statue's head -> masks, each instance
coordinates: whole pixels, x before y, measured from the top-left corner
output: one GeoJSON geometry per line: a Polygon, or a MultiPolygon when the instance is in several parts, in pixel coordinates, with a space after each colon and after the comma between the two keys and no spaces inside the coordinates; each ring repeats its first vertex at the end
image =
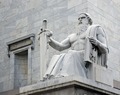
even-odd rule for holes
{"type": "Polygon", "coordinates": [[[82,20],[86,21],[86,23],[89,23],[87,24],[92,25],[93,22],[92,19],[88,13],[81,13],[78,18],[79,22],[80,20],[79,24],[82,24],[82,20]]]}

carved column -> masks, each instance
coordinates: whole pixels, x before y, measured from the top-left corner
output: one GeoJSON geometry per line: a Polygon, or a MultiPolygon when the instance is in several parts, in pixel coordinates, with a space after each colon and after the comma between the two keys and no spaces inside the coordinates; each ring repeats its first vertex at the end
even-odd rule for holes
{"type": "Polygon", "coordinates": [[[32,82],[32,60],[31,47],[29,47],[28,50],[28,69],[29,67],[28,72],[28,84],[31,84],[32,82]]]}
{"type": "Polygon", "coordinates": [[[15,56],[13,52],[11,52],[10,55],[10,84],[12,87],[10,88],[14,88],[14,81],[15,69],[14,67],[15,63],[15,59],[14,61],[15,57],[15,56]]]}

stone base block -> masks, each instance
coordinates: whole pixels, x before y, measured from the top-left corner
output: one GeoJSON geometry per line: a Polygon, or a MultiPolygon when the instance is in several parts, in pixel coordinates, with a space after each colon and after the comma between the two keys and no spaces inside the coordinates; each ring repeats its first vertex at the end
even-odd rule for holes
{"type": "Polygon", "coordinates": [[[20,88],[20,95],[120,95],[120,90],[118,90],[110,86],[103,84],[87,79],[81,77],[73,76],[68,76],[70,77],[65,77],[53,79],[44,81],[45,82],[40,82],[36,84],[20,88]]]}
{"type": "MultiPolygon", "coordinates": [[[[107,85],[93,81],[82,77],[72,76],[68,76],[70,77],[65,77],[57,78],[49,80],[39,82],[35,84],[19,88],[18,94],[16,95],[120,95],[120,90],[119,90],[107,85]]],[[[4,95],[6,94],[0,94],[0,95],[4,95]]],[[[11,95],[12,94],[8,94],[6,95],[11,95]]]]}

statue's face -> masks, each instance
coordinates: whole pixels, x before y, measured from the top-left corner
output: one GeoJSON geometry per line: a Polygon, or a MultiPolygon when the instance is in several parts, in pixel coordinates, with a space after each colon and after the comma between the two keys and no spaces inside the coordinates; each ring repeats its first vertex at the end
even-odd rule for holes
{"type": "Polygon", "coordinates": [[[81,14],[78,19],[79,21],[79,25],[82,24],[86,24],[87,26],[88,22],[88,19],[85,14],[81,14]]]}

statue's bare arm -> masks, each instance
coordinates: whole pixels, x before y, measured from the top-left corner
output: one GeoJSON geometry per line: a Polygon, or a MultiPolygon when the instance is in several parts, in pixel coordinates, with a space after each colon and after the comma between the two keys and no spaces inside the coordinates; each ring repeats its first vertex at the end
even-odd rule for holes
{"type": "Polygon", "coordinates": [[[106,39],[104,31],[103,32],[102,28],[99,27],[97,31],[97,35],[96,33],[97,39],[91,38],[90,37],[90,42],[96,46],[97,46],[100,52],[103,53],[107,53],[108,52],[106,39]]]}
{"type": "Polygon", "coordinates": [[[64,40],[61,42],[59,42],[55,40],[51,37],[50,36],[50,40],[49,45],[55,49],[59,51],[60,51],[70,48],[71,46],[70,41],[68,36],[65,40],[64,40]]]}
{"type": "Polygon", "coordinates": [[[46,34],[49,38],[48,42],[50,46],[59,51],[60,51],[70,48],[72,43],[76,40],[76,34],[74,33],[70,35],[65,39],[61,42],[59,42],[52,38],[52,36],[53,32],[47,29],[45,30],[46,32],[46,34]]]}

